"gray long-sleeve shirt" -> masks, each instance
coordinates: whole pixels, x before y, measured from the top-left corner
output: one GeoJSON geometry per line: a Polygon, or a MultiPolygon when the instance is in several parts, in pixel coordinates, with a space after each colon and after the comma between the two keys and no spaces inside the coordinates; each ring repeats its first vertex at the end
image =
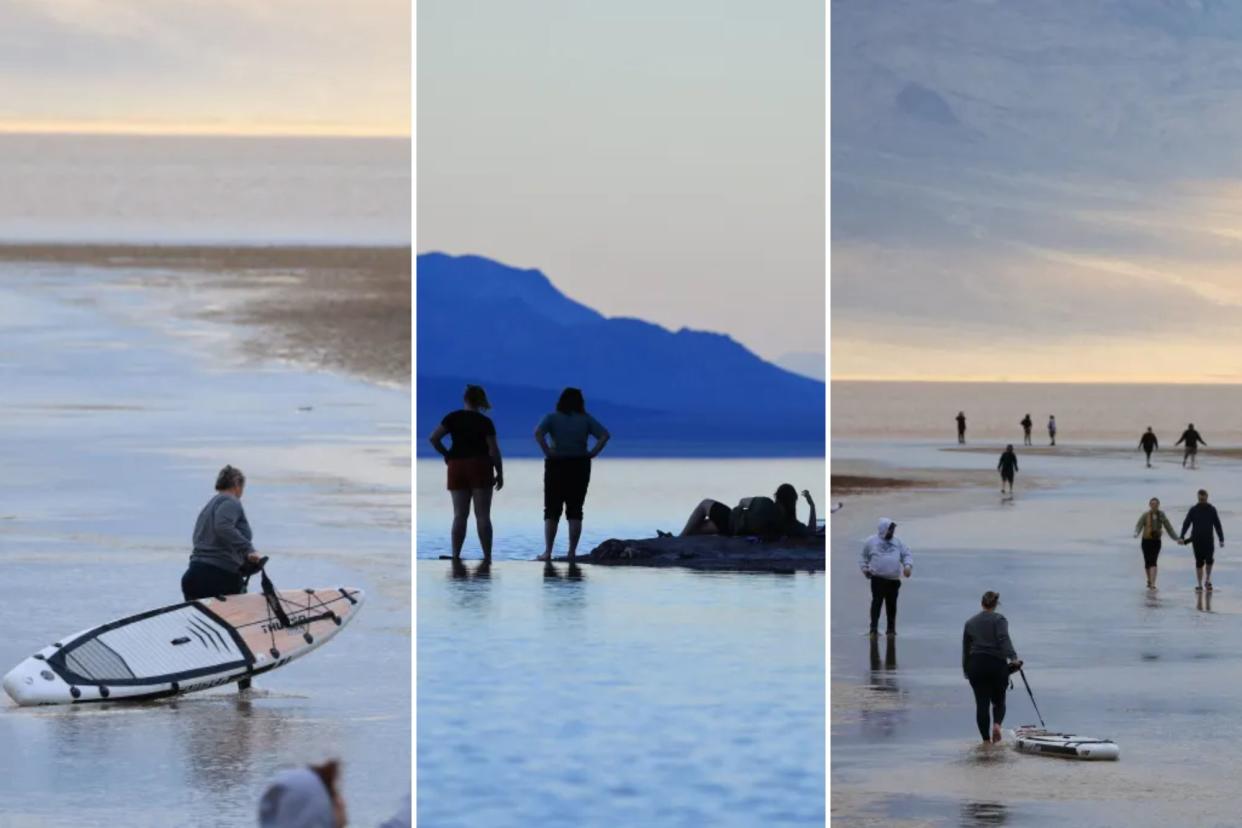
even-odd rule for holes
{"type": "Polygon", "coordinates": [[[239,500],[230,494],[218,493],[208,502],[197,518],[193,536],[193,549],[189,562],[207,564],[234,573],[239,571],[250,553],[254,551],[251,529],[239,500]]]}
{"type": "Polygon", "coordinates": [[[973,654],[984,654],[1003,660],[1017,659],[1017,655],[1008,633],[1007,619],[998,612],[985,610],[978,613],[967,621],[964,628],[962,660],[962,668],[965,673],[969,656],[973,654]]]}

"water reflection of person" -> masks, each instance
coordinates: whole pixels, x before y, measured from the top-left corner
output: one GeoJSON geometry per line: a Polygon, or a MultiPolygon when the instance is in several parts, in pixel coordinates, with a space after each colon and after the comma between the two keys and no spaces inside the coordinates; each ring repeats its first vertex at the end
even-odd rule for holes
{"type": "Polygon", "coordinates": [[[1204,593],[1200,592],[1197,594],[1196,605],[1197,611],[1211,613],[1212,611],[1211,604],[1212,596],[1211,592],[1204,593]]]}
{"type": "Polygon", "coordinates": [[[963,802],[962,807],[962,828],[981,828],[985,826],[993,826],[1007,824],[1009,815],[1007,807],[1002,803],[994,802],[963,802]]]}
{"type": "Polygon", "coordinates": [[[870,660],[871,674],[870,678],[872,687],[877,690],[894,691],[898,689],[894,676],[887,675],[897,670],[896,637],[887,637],[884,657],[881,661],[878,637],[870,637],[870,660]]]}

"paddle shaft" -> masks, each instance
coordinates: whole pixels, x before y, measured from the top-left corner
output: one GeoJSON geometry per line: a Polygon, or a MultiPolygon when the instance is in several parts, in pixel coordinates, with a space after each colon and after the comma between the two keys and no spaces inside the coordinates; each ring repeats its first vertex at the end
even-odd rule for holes
{"type": "Polygon", "coordinates": [[[1041,727],[1047,728],[1044,721],[1035,700],[1028,681],[1027,680],[1023,669],[1019,668],[1019,673],[1021,676],[1027,691],[1040,722],[1041,727]]]}

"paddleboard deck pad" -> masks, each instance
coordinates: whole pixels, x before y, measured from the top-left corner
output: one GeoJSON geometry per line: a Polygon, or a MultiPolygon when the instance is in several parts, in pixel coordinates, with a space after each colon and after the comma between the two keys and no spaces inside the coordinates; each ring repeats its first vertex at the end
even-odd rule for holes
{"type": "Polygon", "coordinates": [[[364,601],[364,592],[355,588],[280,590],[270,596],[258,593],[224,596],[171,605],[130,616],[63,638],[22,662],[3,678],[3,688],[19,706],[162,698],[219,686],[277,669],[323,645],[352,620],[364,601]],[[288,623],[281,620],[272,605],[277,600],[288,623]]]}
{"type": "Polygon", "coordinates": [[[1118,745],[1110,740],[1055,732],[1033,726],[1025,725],[1015,729],[1014,734],[1016,749],[1025,753],[1080,760],[1118,760],[1120,752],[1118,745]]]}

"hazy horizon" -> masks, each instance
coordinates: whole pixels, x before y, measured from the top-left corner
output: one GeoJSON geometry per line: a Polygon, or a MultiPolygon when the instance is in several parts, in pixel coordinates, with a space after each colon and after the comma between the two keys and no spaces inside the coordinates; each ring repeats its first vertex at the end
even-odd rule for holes
{"type": "Polygon", "coordinates": [[[0,131],[173,132],[200,134],[329,134],[409,136],[410,132],[410,3],[405,0],[360,0],[347,6],[324,0],[270,0],[261,4],[224,0],[211,4],[183,0],[0,0],[0,13],[6,24],[0,32],[0,96],[6,103],[0,114],[0,131]]]}

